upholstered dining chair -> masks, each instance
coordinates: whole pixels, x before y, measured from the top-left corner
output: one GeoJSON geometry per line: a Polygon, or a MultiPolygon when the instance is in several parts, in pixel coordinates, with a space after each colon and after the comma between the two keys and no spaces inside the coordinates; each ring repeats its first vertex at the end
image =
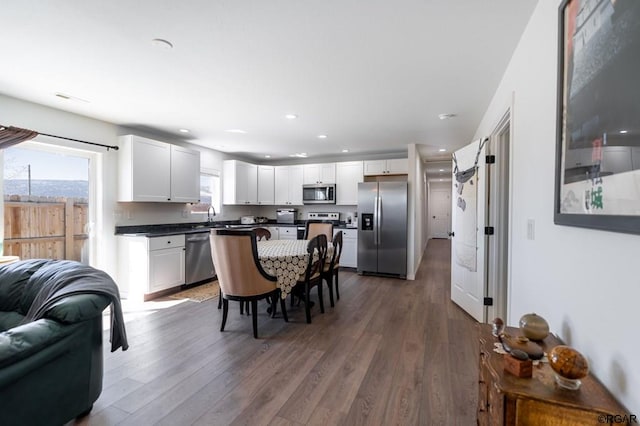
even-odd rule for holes
{"type": "Polygon", "coordinates": [[[311,316],[310,311],[311,307],[310,298],[310,292],[313,287],[317,287],[318,291],[319,303],[321,312],[324,313],[324,308],[322,286],[322,278],[321,273],[324,267],[328,247],[326,235],[320,234],[312,238],[307,245],[307,250],[309,257],[307,267],[303,279],[297,282],[292,291],[292,294],[304,301],[305,308],[306,322],[311,324],[311,316]],[[317,252],[318,256],[314,261],[314,253],[317,252]]]}
{"type": "Polygon", "coordinates": [[[220,287],[223,306],[223,316],[220,330],[224,332],[228,311],[228,300],[236,300],[242,302],[247,301],[251,302],[254,338],[258,338],[257,329],[257,301],[270,296],[272,303],[271,309],[275,312],[275,303],[280,299],[284,320],[288,323],[288,318],[284,301],[280,297],[280,289],[276,286],[277,278],[266,273],[259,262],[255,233],[251,231],[219,230],[211,230],[210,237],[212,256],[220,287]]]}
{"type": "MultiPolygon", "coordinates": [[[[263,239],[270,240],[271,234],[269,230],[265,228],[254,228],[252,232],[255,232],[257,242],[263,239]]],[[[240,314],[244,314],[246,309],[247,316],[251,313],[249,301],[241,301],[239,305],[240,309],[240,314]]],[[[218,304],[218,309],[222,309],[222,297],[219,297],[218,304]]],[[[271,302],[270,298],[266,299],[270,304],[271,302]]]]}
{"type": "Polygon", "coordinates": [[[333,237],[332,244],[333,248],[333,252],[330,260],[326,261],[323,270],[321,274],[323,279],[327,282],[331,307],[334,307],[334,295],[333,288],[335,282],[335,290],[337,299],[339,300],[338,274],[341,251],[342,251],[343,241],[342,231],[338,231],[333,237]]]}
{"type": "Polygon", "coordinates": [[[271,238],[271,234],[269,230],[261,227],[253,229],[256,235],[256,239],[259,241],[263,239],[268,240],[272,239],[271,238]]]}
{"type": "MultiPolygon", "coordinates": [[[[254,228],[253,231],[255,234],[257,241],[266,240],[271,240],[271,234],[269,230],[265,228],[260,227],[258,228],[254,228]]],[[[248,301],[240,301],[240,313],[244,315],[245,307],[247,315],[251,313],[250,306],[248,301]]],[[[267,302],[271,303],[270,297],[267,297],[267,302]]]]}
{"type": "Polygon", "coordinates": [[[305,228],[305,240],[310,240],[317,235],[324,234],[329,242],[332,239],[333,233],[333,224],[329,222],[313,221],[307,221],[305,228]]]}

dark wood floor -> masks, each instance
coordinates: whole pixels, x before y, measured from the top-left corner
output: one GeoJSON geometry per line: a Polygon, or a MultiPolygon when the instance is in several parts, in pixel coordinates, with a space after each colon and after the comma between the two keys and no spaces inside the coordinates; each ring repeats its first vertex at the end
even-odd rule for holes
{"type": "Polygon", "coordinates": [[[325,314],[320,314],[317,303],[312,312],[312,325],[305,324],[302,305],[289,310],[290,322],[285,324],[281,317],[272,320],[262,308],[259,317],[259,339],[252,339],[251,317],[239,315],[236,302],[232,305],[225,333],[219,331],[221,315],[215,299],[203,303],[185,302],[127,322],[130,350],[111,353],[105,348],[104,386],[91,414],[77,423],[93,425],[226,425],[230,424],[269,425],[358,425],[475,425],[475,409],[477,398],[477,337],[473,320],[449,301],[450,247],[448,240],[431,240],[415,281],[360,276],[352,272],[341,272],[341,298],[334,309],[328,307],[325,314]]]}

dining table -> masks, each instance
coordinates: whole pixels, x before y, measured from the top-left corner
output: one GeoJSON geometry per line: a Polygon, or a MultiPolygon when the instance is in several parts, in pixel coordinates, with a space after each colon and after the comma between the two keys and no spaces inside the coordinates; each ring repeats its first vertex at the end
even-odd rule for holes
{"type": "MultiPolygon", "coordinates": [[[[303,279],[309,260],[309,254],[307,250],[309,240],[279,240],[262,240],[257,242],[258,256],[261,265],[265,271],[270,275],[276,276],[277,280],[277,285],[281,291],[281,298],[285,299],[291,292],[293,288],[299,280],[303,279]]],[[[330,257],[333,248],[330,242],[328,243],[327,258],[327,262],[330,257]]],[[[314,254],[314,261],[317,260],[318,255],[316,251],[314,254]]]]}

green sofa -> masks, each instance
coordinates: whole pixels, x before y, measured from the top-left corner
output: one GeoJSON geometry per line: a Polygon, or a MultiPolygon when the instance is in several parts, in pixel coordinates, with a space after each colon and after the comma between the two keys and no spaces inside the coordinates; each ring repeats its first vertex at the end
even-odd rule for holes
{"type": "Polygon", "coordinates": [[[0,425],[60,425],[89,412],[102,390],[103,359],[102,314],[105,308],[111,304],[112,324],[111,337],[113,350],[127,347],[117,286],[106,273],[76,262],[44,260],[27,260],[0,267],[0,425]]]}

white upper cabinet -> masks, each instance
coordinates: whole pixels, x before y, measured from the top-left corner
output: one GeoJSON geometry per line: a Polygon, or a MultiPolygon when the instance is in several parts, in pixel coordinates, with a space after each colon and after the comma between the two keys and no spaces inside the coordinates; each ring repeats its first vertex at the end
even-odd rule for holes
{"type": "Polygon", "coordinates": [[[350,162],[342,162],[336,163],[336,190],[337,194],[336,205],[357,205],[358,201],[358,183],[363,182],[363,161],[352,161],[350,162]]]}
{"type": "Polygon", "coordinates": [[[257,193],[258,183],[257,174],[258,166],[240,161],[236,160],[227,160],[223,162],[223,204],[257,204],[257,193]]]}
{"type": "Polygon", "coordinates": [[[336,184],[336,163],[325,163],[323,164],[308,164],[303,166],[303,184],[336,184]]]}
{"type": "Polygon", "coordinates": [[[118,191],[118,201],[163,202],[199,202],[199,192],[200,153],[197,151],[133,135],[120,136],[118,191]]]}
{"type": "Polygon", "coordinates": [[[200,152],[171,144],[171,201],[187,203],[192,202],[199,202],[200,194],[200,152]]]}
{"type": "Polygon", "coordinates": [[[257,171],[257,201],[259,205],[273,205],[275,198],[275,183],[274,178],[275,168],[272,166],[265,166],[259,165],[257,171]]]}
{"type": "Polygon", "coordinates": [[[275,205],[302,205],[303,166],[299,165],[300,166],[275,166],[275,205]]]}
{"type": "Polygon", "coordinates": [[[374,160],[368,161],[364,161],[364,175],[367,176],[374,175],[397,174],[408,174],[408,161],[407,157],[402,159],[374,160]]]}

